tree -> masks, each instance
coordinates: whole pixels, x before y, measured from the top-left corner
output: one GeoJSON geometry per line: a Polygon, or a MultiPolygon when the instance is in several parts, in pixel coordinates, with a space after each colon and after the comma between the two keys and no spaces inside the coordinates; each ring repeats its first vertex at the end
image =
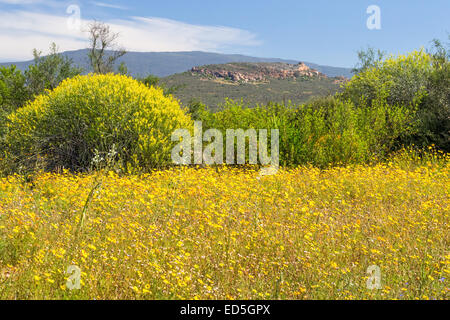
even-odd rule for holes
{"type": "Polygon", "coordinates": [[[375,67],[378,63],[382,61],[386,54],[386,52],[379,50],[379,49],[375,51],[375,49],[371,47],[367,48],[369,49],[363,50],[359,50],[357,54],[359,60],[355,67],[351,70],[353,74],[357,74],[361,72],[366,70],[371,67],[375,67]]]}
{"type": "Polygon", "coordinates": [[[15,65],[12,65],[8,67],[0,67],[0,106],[1,112],[8,113],[13,111],[22,106],[27,100],[29,96],[26,86],[26,78],[22,72],[17,69],[15,65]]]}
{"type": "Polygon", "coordinates": [[[160,82],[160,78],[154,75],[150,74],[144,78],[137,78],[137,80],[143,83],[148,87],[159,87],[163,89],[164,95],[172,95],[176,93],[179,90],[185,87],[186,85],[184,84],[172,86],[169,86],[169,87],[165,84],[160,82]]]}
{"type": "Polygon", "coordinates": [[[447,43],[447,50],[440,40],[432,40],[433,47],[429,53],[432,58],[433,70],[428,78],[427,89],[427,95],[422,102],[418,114],[421,127],[420,134],[416,135],[414,141],[415,143],[425,145],[434,144],[445,152],[450,152],[450,49],[450,43],[447,43]]]}
{"type": "Polygon", "coordinates": [[[24,105],[29,98],[29,94],[25,85],[26,79],[23,73],[14,65],[7,67],[0,67],[0,149],[2,148],[1,145],[6,128],[7,116],[12,112],[24,105]]]}
{"type": "Polygon", "coordinates": [[[370,106],[374,100],[380,99],[385,100],[390,105],[402,105],[409,106],[421,100],[426,92],[426,87],[428,82],[428,78],[433,69],[431,56],[422,50],[418,51],[414,51],[405,55],[391,55],[381,61],[376,61],[369,57],[376,51],[372,50],[368,55],[362,54],[368,59],[362,58],[366,67],[354,76],[351,81],[346,84],[342,94],[345,99],[350,99],[357,105],[361,99],[365,99],[370,106]]]}
{"type": "Polygon", "coordinates": [[[433,48],[426,52],[422,49],[405,55],[391,56],[379,61],[382,56],[373,49],[359,53],[361,70],[346,84],[341,96],[345,99],[350,99],[355,105],[372,106],[384,100],[389,106],[403,106],[414,112],[410,122],[413,129],[399,140],[399,144],[414,144],[418,146],[428,146],[433,144],[444,151],[450,152],[450,50],[437,40],[432,40],[433,48]]]}
{"type": "Polygon", "coordinates": [[[118,73],[122,75],[127,75],[129,74],[128,69],[125,63],[123,62],[122,61],[118,68],[118,73]]]}
{"type": "Polygon", "coordinates": [[[118,48],[116,42],[120,34],[112,32],[109,26],[101,22],[95,21],[89,25],[88,33],[89,33],[90,46],[89,57],[92,68],[95,73],[104,74],[110,73],[114,71],[114,65],[119,58],[126,54],[125,48],[118,48]]]}
{"type": "Polygon", "coordinates": [[[27,88],[31,97],[41,94],[46,90],[53,90],[65,79],[73,77],[82,73],[82,69],[73,66],[73,60],[58,53],[58,49],[55,43],[52,43],[50,47],[50,54],[44,57],[40,56],[43,54],[35,49],[33,50],[34,60],[34,64],[29,67],[25,72],[27,88]]]}

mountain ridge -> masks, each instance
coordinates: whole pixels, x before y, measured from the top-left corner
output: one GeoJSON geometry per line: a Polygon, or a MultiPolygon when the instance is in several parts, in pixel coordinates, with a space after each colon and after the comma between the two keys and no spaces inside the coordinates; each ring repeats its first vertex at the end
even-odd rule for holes
{"type": "MultiPolygon", "coordinates": [[[[255,57],[238,54],[226,54],[198,51],[186,51],[184,52],[129,52],[117,61],[117,65],[124,62],[132,76],[145,76],[151,74],[160,77],[165,77],[191,70],[192,68],[207,65],[213,65],[237,62],[257,62],[298,64],[300,60],[295,60],[272,58],[265,58],[255,57]]],[[[349,78],[352,76],[350,68],[335,67],[302,61],[305,65],[322,73],[330,77],[342,76],[349,78]]],[[[82,49],[78,50],[61,52],[61,54],[73,60],[74,64],[89,72],[88,49],[82,49]]],[[[20,69],[23,70],[33,63],[33,59],[28,61],[0,63],[2,66],[15,65],[20,69]]]]}

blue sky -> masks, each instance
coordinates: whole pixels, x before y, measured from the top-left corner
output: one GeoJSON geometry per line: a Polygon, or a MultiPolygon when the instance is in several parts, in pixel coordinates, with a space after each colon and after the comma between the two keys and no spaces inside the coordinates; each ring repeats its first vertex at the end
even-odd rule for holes
{"type": "Polygon", "coordinates": [[[347,0],[343,1],[327,0],[304,1],[300,0],[230,0],[224,1],[188,0],[145,1],[129,0],[70,1],[40,0],[0,0],[0,61],[13,61],[31,58],[31,51],[35,47],[45,52],[51,41],[56,42],[62,51],[86,47],[85,25],[94,19],[106,22],[122,35],[118,41],[127,49],[133,51],[190,51],[195,50],[246,54],[254,56],[284,58],[330,65],[351,67],[356,63],[356,50],[370,46],[381,49],[391,53],[404,53],[423,46],[427,48],[433,38],[446,39],[450,29],[450,0],[421,1],[417,0],[347,0]],[[370,5],[378,5],[381,11],[381,30],[369,30],[365,24],[370,15],[366,11],[370,5]],[[80,25],[75,23],[78,19],[79,8],[80,25]]]}

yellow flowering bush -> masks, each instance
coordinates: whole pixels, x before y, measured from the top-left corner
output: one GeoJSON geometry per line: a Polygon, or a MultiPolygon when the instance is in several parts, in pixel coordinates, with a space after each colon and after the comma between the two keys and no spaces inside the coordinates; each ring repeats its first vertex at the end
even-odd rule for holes
{"type": "Polygon", "coordinates": [[[109,74],[80,76],[63,81],[59,87],[45,95],[39,97],[10,116],[6,138],[6,158],[27,168],[33,168],[38,160],[43,161],[45,169],[67,168],[73,170],[83,170],[88,169],[95,154],[105,154],[115,146],[123,165],[138,166],[145,169],[164,166],[169,163],[172,146],[171,133],[178,128],[191,128],[191,119],[180,107],[179,103],[171,96],[165,96],[162,89],[152,87],[150,88],[127,76],[109,74]]]}

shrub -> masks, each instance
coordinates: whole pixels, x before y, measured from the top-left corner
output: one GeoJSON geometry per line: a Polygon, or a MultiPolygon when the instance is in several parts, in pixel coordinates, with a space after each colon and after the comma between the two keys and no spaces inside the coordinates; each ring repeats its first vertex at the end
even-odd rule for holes
{"type": "Polygon", "coordinates": [[[59,53],[56,44],[52,43],[50,47],[50,53],[46,56],[42,57],[40,52],[34,49],[33,53],[34,57],[34,62],[25,72],[27,83],[27,89],[32,97],[34,97],[43,93],[47,90],[53,90],[64,80],[80,74],[84,71],[80,68],[73,66],[73,61],[69,58],[59,53]]]}
{"type": "Polygon", "coordinates": [[[376,62],[373,67],[369,67],[353,77],[345,86],[342,96],[346,99],[350,99],[357,105],[362,98],[370,104],[374,99],[384,98],[391,105],[401,104],[406,105],[412,104],[419,101],[426,93],[428,78],[433,69],[431,56],[422,50],[405,55],[393,56],[392,55],[383,61],[376,62]]]}
{"type": "Polygon", "coordinates": [[[370,105],[362,105],[356,106],[350,101],[345,101],[335,98],[326,98],[317,100],[298,108],[293,118],[290,122],[295,130],[290,131],[294,133],[288,138],[287,147],[291,146],[288,159],[290,163],[295,164],[309,163],[322,167],[339,164],[362,163],[377,159],[384,158],[393,148],[397,138],[409,129],[408,123],[412,116],[412,110],[399,106],[390,106],[381,100],[376,100],[370,105]]]}
{"type": "Polygon", "coordinates": [[[267,146],[269,153],[271,150],[271,129],[278,129],[280,138],[280,160],[284,160],[282,147],[283,142],[291,127],[288,122],[289,116],[293,111],[294,106],[270,103],[266,105],[258,105],[253,108],[249,108],[248,105],[244,105],[243,101],[238,102],[228,98],[220,111],[214,113],[208,112],[202,104],[194,101],[189,106],[190,111],[195,118],[203,122],[203,130],[214,128],[220,130],[225,137],[227,129],[241,129],[245,130],[252,129],[264,129],[268,130],[268,137],[267,146]]]}
{"type": "Polygon", "coordinates": [[[26,80],[24,74],[13,65],[8,67],[0,67],[0,143],[2,141],[7,121],[7,116],[12,112],[22,106],[29,97],[29,95],[25,84],[26,80]]]}
{"type": "Polygon", "coordinates": [[[418,145],[425,146],[435,145],[440,149],[448,153],[450,152],[450,51],[449,47],[445,48],[438,40],[434,40],[434,49],[432,55],[433,70],[428,78],[427,91],[427,95],[420,103],[417,117],[420,129],[417,134],[411,137],[410,141],[418,145]]]}
{"type": "Polygon", "coordinates": [[[148,88],[143,84],[126,76],[109,74],[81,76],[66,80],[57,88],[46,95],[38,96],[36,100],[18,110],[9,117],[8,131],[6,137],[6,152],[5,157],[8,161],[10,169],[18,170],[19,166],[31,170],[39,159],[43,160],[45,169],[50,170],[65,168],[75,171],[83,171],[89,168],[94,155],[108,153],[112,146],[116,147],[120,161],[124,167],[138,167],[146,170],[167,165],[170,160],[170,152],[172,148],[171,133],[178,128],[191,128],[191,119],[180,107],[178,102],[171,96],[165,96],[162,90],[154,87],[148,88]]]}
{"type": "Polygon", "coordinates": [[[394,149],[397,139],[412,129],[408,124],[413,116],[413,109],[401,106],[390,106],[382,99],[373,100],[370,106],[362,100],[358,106],[348,100],[346,101],[333,97],[314,99],[309,103],[298,106],[275,104],[270,104],[253,108],[247,108],[240,103],[228,100],[221,111],[214,113],[202,112],[198,118],[203,121],[203,129],[214,128],[221,130],[225,134],[225,129],[279,129],[279,137],[280,165],[291,166],[310,164],[321,167],[332,165],[355,163],[362,163],[386,157],[390,151],[394,149]]]}
{"type": "Polygon", "coordinates": [[[427,53],[422,50],[399,56],[391,56],[383,61],[375,61],[370,64],[348,82],[341,96],[345,99],[351,99],[355,105],[360,105],[361,100],[367,102],[367,105],[371,105],[373,101],[383,99],[388,105],[402,105],[409,108],[416,113],[413,120],[416,130],[407,135],[398,138],[398,145],[409,145],[413,144],[425,147],[434,144],[445,152],[450,152],[450,87],[449,83],[450,73],[449,51],[442,46],[439,41],[434,40],[435,53],[427,53]]]}
{"type": "Polygon", "coordinates": [[[26,86],[26,78],[24,74],[14,65],[7,67],[0,67],[0,107],[1,111],[8,113],[15,110],[23,105],[29,97],[26,86]]]}

